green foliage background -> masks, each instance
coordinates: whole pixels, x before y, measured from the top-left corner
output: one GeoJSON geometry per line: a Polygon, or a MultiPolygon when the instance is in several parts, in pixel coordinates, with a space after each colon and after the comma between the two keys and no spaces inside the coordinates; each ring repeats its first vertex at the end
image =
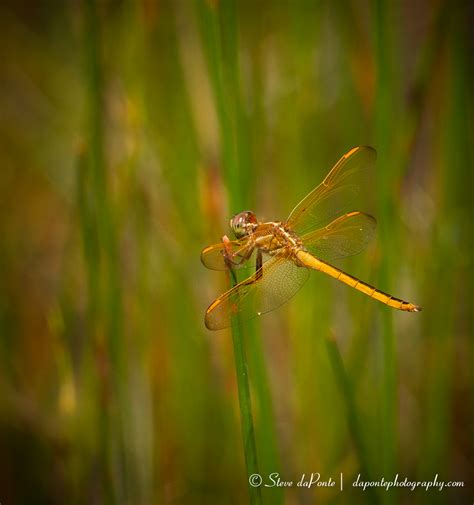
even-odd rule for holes
{"type": "Polygon", "coordinates": [[[390,293],[423,306],[422,314],[397,313],[317,273],[289,304],[243,328],[251,390],[259,471],[265,478],[274,471],[287,481],[315,472],[338,483],[334,489],[260,489],[264,504],[348,503],[469,503],[474,500],[473,183],[473,89],[472,6],[468,1],[275,1],[200,0],[42,2],[3,2],[0,6],[0,230],[0,502],[6,503],[238,504],[261,499],[247,486],[231,334],[227,331],[209,333],[202,324],[205,307],[230,284],[226,275],[204,270],[199,251],[228,232],[228,219],[234,213],[251,207],[263,218],[284,219],[296,203],[318,183],[340,156],[355,145],[372,144],[379,153],[376,177],[365,191],[377,201],[378,237],[367,252],[342,264],[344,269],[390,293]],[[363,480],[402,478],[464,481],[463,489],[362,491],[351,485],[360,473],[363,480]],[[345,490],[338,490],[341,471],[345,490]]]}

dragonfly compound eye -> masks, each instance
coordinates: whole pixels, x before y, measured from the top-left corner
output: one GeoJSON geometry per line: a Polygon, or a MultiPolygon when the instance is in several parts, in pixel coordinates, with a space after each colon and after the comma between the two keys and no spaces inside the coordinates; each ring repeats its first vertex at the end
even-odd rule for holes
{"type": "Polygon", "coordinates": [[[257,223],[256,217],[254,213],[250,211],[244,211],[235,215],[230,221],[230,226],[234,233],[237,238],[241,238],[249,234],[250,231],[254,228],[257,223]]]}

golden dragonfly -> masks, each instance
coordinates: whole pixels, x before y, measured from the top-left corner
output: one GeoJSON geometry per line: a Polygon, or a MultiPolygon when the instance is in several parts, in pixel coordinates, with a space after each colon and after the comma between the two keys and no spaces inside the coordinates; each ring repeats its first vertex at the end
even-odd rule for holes
{"type": "Polygon", "coordinates": [[[375,217],[357,210],[344,213],[360,194],[363,182],[369,178],[376,159],[376,150],[367,146],[353,148],[340,159],[321,183],[297,204],[285,222],[259,222],[252,211],[244,211],[237,214],[230,220],[230,226],[237,240],[231,240],[224,236],[221,242],[204,248],[201,253],[201,261],[208,269],[219,270],[250,267],[254,270],[250,276],[220,296],[208,306],[205,316],[205,326],[211,330],[218,330],[231,326],[233,317],[238,315],[245,321],[275,309],[291,298],[302,286],[308,277],[310,269],[322,272],[395,309],[411,312],[419,312],[421,307],[383,292],[331,265],[328,261],[355,255],[365,249],[374,235],[376,224],[375,217]]]}

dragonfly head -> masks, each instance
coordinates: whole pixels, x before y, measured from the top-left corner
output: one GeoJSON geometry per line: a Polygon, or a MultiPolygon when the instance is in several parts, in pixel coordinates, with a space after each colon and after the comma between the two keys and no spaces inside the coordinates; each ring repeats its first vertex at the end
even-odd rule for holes
{"type": "Polygon", "coordinates": [[[255,229],[258,223],[256,216],[253,212],[249,211],[243,211],[233,216],[230,222],[230,226],[234,233],[237,238],[241,238],[246,236],[255,229]]]}

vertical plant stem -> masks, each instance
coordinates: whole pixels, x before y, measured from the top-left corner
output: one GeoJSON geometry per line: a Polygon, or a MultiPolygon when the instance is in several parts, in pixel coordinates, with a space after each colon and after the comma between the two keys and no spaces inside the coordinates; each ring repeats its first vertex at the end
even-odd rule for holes
{"type": "MultiPolygon", "coordinates": [[[[391,289],[391,272],[393,264],[391,260],[395,246],[393,228],[393,208],[394,202],[392,197],[394,168],[394,145],[392,125],[394,124],[396,93],[392,44],[392,34],[390,18],[390,3],[385,0],[374,0],[375,52],[377,75],[376,108],[376,142],[379,153],[378,170],[379,177],[377,186],[379,217],[382,223],[380,237],[381,250],[383,254],[379,274],[380,287],[391,289]]],[[[383,363],[381,399],[381,434],[379,442],[382,453],[382,473],[387,478],[391,478],[396,470],[397,430],[397,397],[396,374],[396,358],[393,325],[393,314],[387,310],[382,312],[381,334],[383,363]]],[[[383,494],[385,503],[396,503],[396,491],[383,494]]]]}
{"type": "Polygon", "coordinates": [[[98,414],[103,427],[101,439],[106,471],[105,484],[109,501],[123,501],[124,495],[126,475],[123,471],[123,439],[121,417],[124,399],[121,385],[124,381],[122,319],[119,259],[113,211],[108,187],[104,148],[104,96],[101,54],[101,33],[98,6],[95,0],[84,0],[85,75],[87,94],[86,142],[88,176],[84,190],[89,196],[88,201],[89,206],[87,234],[91,233],[94,255],[88,257],[89,279],[91,284],[90,313],[94,315],[94,320],[90,322],[94,334],[97,353],[96,359],[101,383],[103,406],[99,404],[98,414]],[[104,406],[107,415],[103,416],[101,410],[104,406]]]}
{"type": "MultiPolygon", "coordinates": [[[[359,460],[360,470],[363,480],[368,481],[373,480],[369,466],[367,454],[362,434],[363,431],[360,424],[351,381],[346,372],[337,342],[333,335],[329,335],[325,340],[327,350],[330,363],[344,400],[348,426],[359,460]]],[[[379,503],[377,495],[374,489],[370,487],[367,490],[368,502],[374,504],[379,503]]]]}
{"type": "Polygon", "coordinates": [[[220,139],[222,148],[223,168],[223,173],[228,190],[231,210],[235,211],[243,209],[250,199],[245,186],[248,180],[246,174],[249,170],[249,166],[245,143],[245,129],[241,105],[237,53],[237,35],[236,8],[233,0],[227,0],[215,6],[202,0],[198,0],[198,10],[200,21],[202,38],[211,80],[220,129],[220,139]]]}
{"type": "MultiPolygon", "coordinates": [[[[264,351],[262,342],[255,328],[255,322],[251,320],[247,326],[247,334],[251,340],[247,340],[249,361],[250,368],[252,371],[252,384],[254,388],[255,396],[255,409],[258,413],[259,422],[256,427],[256,438],[258,441],[258,451],[260,472],[264,475],[275,472],[280,472],[281,466],[275,422],[274,408],[264,356],[264,351]]],[[[283,505],[284,501],[284,495],[281,488],[274,487],[267,489],[266,498],[274,505],[283,505]]]]}
{"type": "MultiPolygon", "coordinates": [[[[430,311],[444,316],[426,322],[425,334],[434,336],[430,340],[428,361],[431,365],[426,372],[428,386],[426,396],[426,422],[422,449],[425,456],[420,464],[420,479],[429,478],[437,473],[442,475],[449,473],[449,456],[456,436],[452,431],[456,422],[453,413],[457,399],[454,386],[459,364],[456,347],[464,335],[458,326],[464,310],[472,325],[472,311],[467,300],[473,300],[464,290],[472,289],[472,284],[466,280],[473,275],[471,265],[466,264],[457,271],[446,270],[446,264],[452,262],[453,250],[460,250],[473,241],[472,230],[472,219],[466,219],[467,215],[463,215],[472,203],[472,170],[463,175],[463,167],[472,167],[472,123],[469,116],[471,95],[468,83],[472,81],[472,72],[467,55],[469,17],[463,7],[449,13],[446,42],[451,56],[445,85],[447,89],[443,111],[443,130],[439,144],[439,164],[438,187],[443,188],[438,201],[437,227],[433,229],[432,245],[436,252],[430,278],[436,280],[436,290],[431,286],[430,311]],[[441,301],[436,295],[437,291],[444,293],[441,301]]],[[[427,497],[420,493],[422,503],[442,503],[443,497],[427,497]]],[[[457,436],[462,437],[472,435],[472,431],[457,436]]]]}
{"type": "MultiPolygon", "coordinates": [[[[232,334],[234,354],[238,391],[241,423],[244,451],[244,455],[247,473],[248,485],[250,500],[250,504],[260,504],[262,501],[260,486],[255,487],[250,484],[250,476],[259,473],[257,458],[257,452],[252,412],[252,408],[246,355],[242,328],[242,324],[238,316],[233,318],[232,325],[232,334]]],[[[232,282],[232,286],[237,285],[237,278],[234,271],[230,268],[232,282]]]]}
{"type": "MultiPolygon", "coordinates": [[[[220,128],[220,137],[222,148],[223,172],[228,192],[231,211],[235,212],[247,207],[252,198],[247,183],[250,166],[245,124],[246,120],[242,105],[239,79],[237,5],[233,0],[226,0],[216,5],[198,0],[197,5],[201,28],[201,33],[211,81],[220,128]]],[[[243,326],[237,318],[233,321],[232,333],[237,380],[247,477],[254,473],[258,473],[257,451],[252,413],[247,359],[245,350],[243,326]]],[[[259,367],[254,379],[260,407],[272,404],[269,398],[269,390],[264,369],[259,367]]],[[[254,345],[251,349],[252,354],[251,361],[256,366],[263,367],[264,362],[260,348],[254,345]]],[[[260,488],[249,486],[251,503],[262,503],[260,488]]],[[[276,454],[276,443],[273,437],[266,437],[265,454],[276,454]]],[[[247,338],[255,340],[257,336],[253,325],[249,325],[245,331],[247,338]]],[[[235,273],[231,272],[234,286],[237,282],[235,273]]],[[[278,491],[277,501],[281,502],[281,493],[278,491]]],[[[267,432],[274,434],[273,425],[267,432]]],[[[265,411],[265,420],[269,417],[265,411]]]]}
{"type": "MultiPolygon", "coordinates": [[[[101,82],[100,68],[97,55],[97,22],[94,1],[86,0],[84,4],[85,79],[87,88],[87,101],[88,105],[86,121],[86,155],[80,158],[78,166],[78,203],[82,227],[83,252],[87,269],[88,285],[88,323],[92,345],[94,355],[100,345],[102,276],[101,271],[102,260],[99,228],[98,224],[97,199],[94,189],[103,187],[102,178],[103,157],[102,153],[101,82]]],[[[102,399],[108,394],[96,371],[97,384],[93,387],[98,390],[94,415],[99,420],[98,427],[100,444],[98,457],[100,462],[100,469],[103,473],[104,497],[107,503],[113,503],[113,486],[107,470],[108,436],[107,408],[101,416],[99,412],[103,410],[102,399]]],[[[92,356],[92,360],[96,360],[96,356],[92,356]]]]}
{"type": "MultiPolygon", "coordinates": [[[[236,320],[232,326],[232,333],[239,401],[242,433],[244,449],[244,454],[248,480],[251,475],[259,473],[253,420],[248,373],[248,367],[245,353],[244,342],[242,335],[242,326],[239,320],[236,320]]],[[[250,504],[258,504],[262,503],[260,487],[254,487],[249,483],[250,504]]]]}

